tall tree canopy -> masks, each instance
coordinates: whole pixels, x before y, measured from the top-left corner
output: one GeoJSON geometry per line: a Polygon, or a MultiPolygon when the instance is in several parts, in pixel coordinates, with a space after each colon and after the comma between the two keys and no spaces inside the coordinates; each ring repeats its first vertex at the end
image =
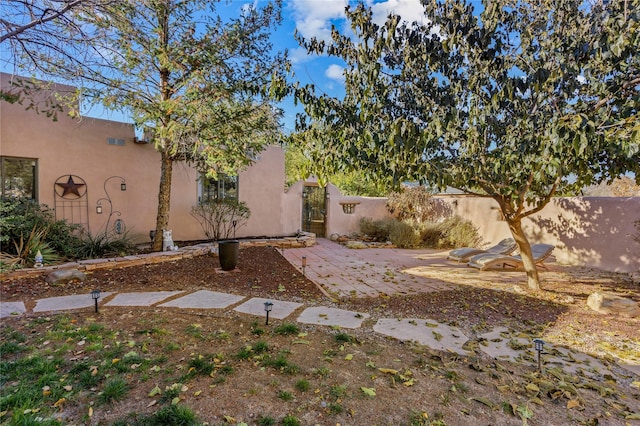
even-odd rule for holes
{"type": "Polygon", "coordinates": [[[486,0],[479,14],[464,0],[424,0],[426,23],[406,23],[392,13],[381,27],[372,20],[372,12],[362,4],[346,10],[354,35],[342,34],[334,27],[331,42],[299,39],[309,52],[337,57],[345,62],[346,94],[342,99],[317,94],[312,86],[297,87],[296,99],[303,104],[307,115],[298,117],[298,130],[308,132],[323,128],[324,136],[312,138],[325,154],[325,162],[405,179],[424,180],[441,188],[448,186],[497,200],[522,255],[530,289],[539,290],[539,279],[527,237],[522,228],[522,219],[541,210],[558,190],[568,186],[581,187],[596,182],[610,180],[632,170],[640,181],[640,54],[640,0],[624,0],[586,6],[575,0],[486,0]]]}
{"type": "MultiPolygon", "coordinates": [[[[82,51],[82,61],[45,52],[34,61],[41,75],[56,76],[83,88],[83,98],[97,100],[109,108],[127,110],[138,127],[149,129],[156,148],[161,154],[161,172],[154,250],[160,250],[162,245],[162,230],[167,228],[169,217],[172,168],[175,161],[191,162],[210,175],[223,171],[233,173],[249,164],[257,153],[277,135],[279,113],[270,102],[284,94],[285,78],[288,67],[286,53],[275,53],[270,42],[271,33],[281,22],[281,1],[265,3],[260,9],[247,4],[237,16],[223,19],[217,9],[218,1],[194,0],[141,0],[135,1],[103,2],[99,12],[77,7],[71,16],[67,15],[86,35],[72,51],[82,51]]],[[[73,34],[66,41],[74,41],[73,34]]],[[[60,31],[65,34],[64,24],[60,31]]]]}

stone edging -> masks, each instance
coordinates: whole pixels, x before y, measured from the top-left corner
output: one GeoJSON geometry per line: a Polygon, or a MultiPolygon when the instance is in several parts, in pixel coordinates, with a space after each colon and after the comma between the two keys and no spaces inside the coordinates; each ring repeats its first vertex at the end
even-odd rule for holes
{"type": "MultiPolygon", "coordinates": [[[[182,247],[175,251],[158,252],[128,256],[98,259],[90,259],[37,268],[25,268],[2,274],[2,280],[6,280],[46,275],[52,271],[60,269],[75,269],[83,272],[104,269],[118,268],[159,263],[194,257],[217,252],[217,243],[203,243],[198,245],[182,247]]],[[[316,245],[316,236],[312,233],[301,232],[298,236],[268,239],[240,240],[241,247],[262,247],[271,246],[279,248],[298,248],[316,245]]]]}

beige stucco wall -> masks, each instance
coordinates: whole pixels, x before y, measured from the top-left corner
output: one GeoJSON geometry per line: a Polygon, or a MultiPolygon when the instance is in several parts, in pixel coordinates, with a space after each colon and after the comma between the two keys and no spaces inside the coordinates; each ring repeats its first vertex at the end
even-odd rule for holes
{"type": "MultiPolygon", "coordinates": [[[[590,266],[605,270],[617,272],[629,272],[640,271],[640,244],[633,239],[640,232],[634,227],[634,222],[640,219],[640,197],[570,197],[568,198],[555,198],[539,213],[527,218],[523,221],[523,228],[531,243],[547,243],[556,245],[554,253],[557,262],[561,264],[590,266]]],[[[511,235],[506,222],[502,219],[498,205],[493,199],[467,196],[437,196],[436,199],[449,205],[451,212],[473,222],[485,244],[493,244],[511,235]]],[[[364,216],[377,219],[389,216],[385,208],[386,198],[342,197],[336,189],[331,191],[329,211],[331,212],[328,225],[329,233],[346,234],[359,231],[359,219],[364,216]],[[352,216],[344,214],[339,203],[347,201],[360,202],[352,216]]]]}
{"type": "MultiPolygon", "coordinates": [[[[129,232],[138,241],[149,241],[148,232],[155,228],[160,171],[160,156],[151,144],[134,144],[134,129],[132,124],[89,118],[73,119],[64,113],[59,113],[56,122],[45,115],[25,110],[25,106],[0,102],[0,156],[37,159],[37,200],[54,208],[54,182],[61,176],[76,175],[85,180],[88,200],[88,222],[90,231],[95,234],[104,229],[109,209],[103,201],[103,214],[96,214],[96,202],[105,196],[104,181],[111,176],[120,176],[126,180],[126,191],[120,191],[120,179],[112,179],[107,182],[106,188],[112,200],[114,210],[121,212],[121,216],[114,216],[111,223],[118,218],[124,221],[129,232]],[[124,139],[124,146],[108,145],[107,138],[124,139]]],[[[284,153],[280,146],[270,146],[258,155],[254,164],[239,174],[239,198],[248,204],[252,213],[248,225],[237,229],[237,236],[283,236],[282,210],[284,193],[284,153]]],[[[198,201],[198,173],[184,163],[174,163],[173,171],[169,227],[173,232],[174,240],[196,240],[206,238],[198,223],[190,214],[191,207],[198,201]]],[[[1,73],[0,84],[5,87],[10,76],[1,73]]],[[[57,90],[69,91],[74,89],[68,86],[56,86],[57,90]]]]}

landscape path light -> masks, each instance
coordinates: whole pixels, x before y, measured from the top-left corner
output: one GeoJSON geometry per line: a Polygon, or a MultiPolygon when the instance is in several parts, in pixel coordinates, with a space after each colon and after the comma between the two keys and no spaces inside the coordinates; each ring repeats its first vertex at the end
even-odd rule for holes
{"type": "Polygon", "coordinates": [[[307,264],[307,258],[306,256],[302,256],[301,261],[302,259],[302,271],[304,277],[305,275],[305,271],[307,264]]]}
{"type": "Polygon", "coordinates": [[[545,343],[543,340],[539,339],[535,339],[533,340],[534,344],[534,347],[537,352],[538,362],[538,371],[542,371],[541,368],[541,353],[543,349],[545,343]]]}
{"type": "Polygon", "coordinates": [[[266,314],[266,320],[265,325],[268,325],[269,319],[269,313],[272,311],[273,307],[273,303],[270,301],[268,301],[264,303],[264,307],[266,314]]]}
{"type": "Polygon", "coordinates": [[[95,313],[98,313],[98,300],[100,297],[100,293],[102,292],[98,289],[91,291],[91,298],[94,300],[95,304],[95,313]]]}

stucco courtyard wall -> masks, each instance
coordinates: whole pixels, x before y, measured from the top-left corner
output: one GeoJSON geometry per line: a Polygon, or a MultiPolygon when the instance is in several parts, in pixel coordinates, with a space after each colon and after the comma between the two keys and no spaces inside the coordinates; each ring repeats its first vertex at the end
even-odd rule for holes
{"type": "MultiPolygon", "coordinates": [[[[531,243],[548,243],[556,246],[554,253],[557,262],[561,264],[591,266],[601,269],[616,272],[632,272],[640,270],[640,244],[633,239],[640,231],[635,228],[634,222],[640,219],[640,197],[559,197],[553,199],[542,211],[523,220],[523,228],[531,243]]],[[[511,235],[496,202],[488,198],[462,197],[442,197],[443,201],[449,202],[454,212],[464,218],[470,220],[477,226],[484,242],[493,243],[511,235]]]]}
{"type": "MultiPolygon", "coordinates": [[[[554,199],[540,212],[525,219],[523,225],[525,232],[531,243],[544,243],[556,245],[554,256],[559,264],[587,266],[615,272],[631,272],[640,271],[640,244],[633,239],[640,231],[634,226],[634,222],[640,220],[640,197],[568,197],[554,199]]],[[[434,197],[440,202],[448,204],[452,212],[470,221],[476,226],[483,241],[487,245],[496,243],[502,239],[511,236],[507,223],[503,219],[497,203],[489,198],[444,195],[434,197]]],[[[342,196],[338,193],[330,197],[329,233],[346,234],[359,231],[359,221],[361,217],[382,218],[388,216],[385,205],[387,198],[348,197],[342,196]],[[360,202],[352,215],[342,214],[340,203],[348,201],[360,202]]]]}
{"type": "MultiPolygon", "coordinates": [[[[80,192],[86,191],[86,206],[83,211],[89,231],[94,235],[104,230],[110,209],[106,201],[105,186],[111,199],[114,213],[110,222],[110,229],[116,219],[123,220],[130,237],[139,242],[149,241],[149,231],[155,229],[160,175],[160,155],[151,144],[134,142],[135,131],[132,124],[91,118],[73,119],[64,112],[58,112],[56,122],[44,114],[37,114],[32,110],[26,110],[26,105],[12,104],[2,101],[0,105],[0,156],[33,159],[37,161],[36,193],[38,202],[52,208],[56,206],[54,193],[55,183],[58,178],[73,175],[83,179],[85,184],[80,192]],[[108,145],[108,138],[120,140],[119,145],[108,145]],[[126,183],[126,191],[120,191],[121,177],[126,183]],[[100,200],[103,214],[98,214],[96,208],[100,200]],[[107,181],[112,176],[118,177],[107,181]]],[[[248,225],[237,229],[237,236],[279,236],[283,235],[282,210],[282,199],[284,195],[284,152],[280,146],[270,146],[258,155],[254,164],[239,174],[239,199],[247,203],[252,212],[248,225]]],[[[197,240],[206,238],[200,226],[190,213],[191,209],[198,201],[198,172],[183,162],[175,162],[173,168],[169,227],[173,232],[173,240],[197,240]]],[[[51,92],[71,92],[76,89],[70,86],[54,85],[51,92]]],[[[11,76],[0,72],[1,87],[7,87],[11,76]]],[[[64,217],[60,208],[57,213],[60,218],[64,217]]],[[[42,93],[43,100],[51,93],[42,93]]]]}

